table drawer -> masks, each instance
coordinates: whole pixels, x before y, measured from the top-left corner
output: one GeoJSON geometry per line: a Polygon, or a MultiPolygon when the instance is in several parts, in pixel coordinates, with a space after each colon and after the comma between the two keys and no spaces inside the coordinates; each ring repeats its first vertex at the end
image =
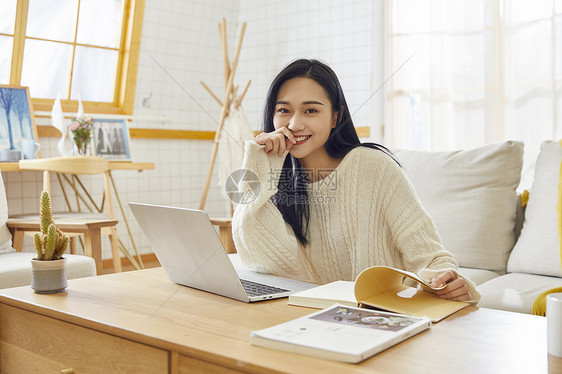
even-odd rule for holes
{"type": "Polygon", "coordinates": [[[73,369],[68,373],[169,373],[169,352],[125,339],[6,305],[0,305],[0,372],[8,374],[13,373],[58,373],[66,369],[73,369]]]}
{"type": "Polygon", "coordinates": [[[243,372],[234,370],[221,366],[208,362],[182,355],[178,353],[177,374],[232,374],[239,373],[243,372]]]}

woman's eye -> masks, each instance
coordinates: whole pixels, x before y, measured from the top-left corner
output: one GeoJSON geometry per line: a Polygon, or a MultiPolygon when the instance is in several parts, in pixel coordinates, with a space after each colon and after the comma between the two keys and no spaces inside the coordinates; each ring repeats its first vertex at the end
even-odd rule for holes
{"type": "Polygon", "coordinates": [[[309,114],[317,112],[317,110],[312,108],[310,109],[308,109],[304,112],[307,114],[309,114]]]}
{"type": "Polygon", "coordinates": [[[279,108],[277,111],[277,112],[282,113],[289,113],[288,109],[284,108],[279,108]]]}

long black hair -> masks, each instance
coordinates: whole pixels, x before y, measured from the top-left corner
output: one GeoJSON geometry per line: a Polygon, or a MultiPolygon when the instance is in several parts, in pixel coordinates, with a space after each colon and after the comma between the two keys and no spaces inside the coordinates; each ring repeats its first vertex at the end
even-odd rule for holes
{"type": "MultiPolygon", "coordinates": [[[[286,66],[274,79],[268,91],[265,106],[263,120],[263,132],[271,132],[275,130],[273,120],[279,90],[284,83],[292,78],[303,77],[311,79],[323,87],[332,105],[332,110],[338,114],[336,125],[332,130],[324,146],[329,156],[336,158],[342,158],[350,151],[359,146],[364,146],[385,152],[394,159],[391,153],[384,146],[374,143],[361,143],[356,131],[339,81],[334,71],[327,65],[317,60],[299,59],[286,66]]],[[[298,241],[304,245],[308,244],[309,205],[306,185],[309,181],[307,175],[302,169],[299,160],[288,154],[283,166],[278,184],[278,192],[271,198],[285,220],[291,227],[298,241]]]]}

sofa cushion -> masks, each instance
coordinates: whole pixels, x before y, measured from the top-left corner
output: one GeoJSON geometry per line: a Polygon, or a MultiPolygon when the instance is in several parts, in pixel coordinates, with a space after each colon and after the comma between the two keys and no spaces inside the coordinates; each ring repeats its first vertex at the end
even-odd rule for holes
{"type": "Polygon", "coordinates": [[[557,211],[559,176],[562,157],[562,149],[558,141],[545,141],[541,146],[541,151],[537,160],[534,179],[525,213],[525,218],[520,236],[513,250],[508,263],[508,272],[515,272],[537,274],[562,277],[559,237],[557,225],[558,216],[557,211]]]}
{"type": "Polygon", "coordinates": [[[460,266],[505,272],[507,259],[515,241],[514,237],[515,215],[517,199],[516,189],[519,183],[523,159],[523,142],[507,141],[469,150],[446,152],[436,152],[397,150],[395,154],[409,177],[423,205],[433,219],[446,249],[452,252],[460,266]]]}
{"type": "Polygon", "coordinates": [[[483,269],[479,269],[460,267],[458,272],[462,276],[471,280],[475,285],[479,285],[492,279],[498,277],[502,275],[501,273],[483,269]]]}
{"type": "Polygon", "coordinates": [[[510,273],[490,280],[476,287],[481,295],[481,299],[477,306],[480,307],[498,309],[531,314],[533,303],[537,296],[549,289],[562,286],[562,278],[519,273],[510,273]]]}
{"type": "MultiPolygon", "coordinates": [[[[0,289],[23,286],[31,284],[31,260],[36,257],[36,253],[26,252],[13,252],[9,253],[4,253],[0,254],[0,289]]],[[[66,254],[63,256],[67,259],[66,268],[67,279],[81,278],[96,275],[96,267],[94,259],[86,256],[66,254]]]]}

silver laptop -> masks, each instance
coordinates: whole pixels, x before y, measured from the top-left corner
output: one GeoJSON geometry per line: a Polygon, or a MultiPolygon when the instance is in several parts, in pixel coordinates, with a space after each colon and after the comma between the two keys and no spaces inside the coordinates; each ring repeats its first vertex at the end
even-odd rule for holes
{"type": "Polygon", "coordinates": [[[175,283],[246,302],[251,302],[286,297],[295,291],[300,291],[303,287],[308,288],[315,285],[302,282],[292,281],[298,289],[293,290],[280,286],[290,284],[286,279],[269,275],[259,274],[260,282],[240,278],[221,242],[208,216],[204,211],[191,209],[130,202],[130,207],[159,261],[170,280],[175,283]]]}

